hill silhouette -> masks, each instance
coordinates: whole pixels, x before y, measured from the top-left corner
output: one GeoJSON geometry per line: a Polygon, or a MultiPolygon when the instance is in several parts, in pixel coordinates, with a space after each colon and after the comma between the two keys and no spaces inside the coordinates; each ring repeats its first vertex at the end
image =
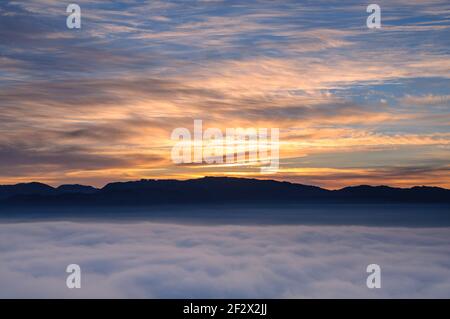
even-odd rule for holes
{"type": "Polygon", "coordinates": [[[328,190],[319,187],[271,180],[263,180],[244,178],[218,177],[204,177],[204,178],[185,180],[146,180],[110,183],[99,189],[90,186],[78,185],[62,185],[56,188],[40,183],[25,183],[13,185],[0,185],[0,206],[19,206],[40,205],[49,206],[68,205],[72,206],[83,205],[135,205],[178,204],[191,203],[195,204],[210,203],[251,202],[264,203],[276,202],[295,203],[322,203],[326,202],[349,203],[450,203],[450,190],[437,187],[418,186],[410,188],[398,188],[386,186],[370,186],[366,185],[347,187],[337,190],[328,190]]]}

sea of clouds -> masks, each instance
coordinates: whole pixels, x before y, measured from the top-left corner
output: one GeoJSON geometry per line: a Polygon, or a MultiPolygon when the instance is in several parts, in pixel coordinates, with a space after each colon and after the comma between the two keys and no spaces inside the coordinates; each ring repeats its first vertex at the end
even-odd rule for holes
{"type": "Polygon", "coordinates": [[[411,298],[450,297],[450,228],[403,228],[348,226],[282,226],[195,225],[146,222],[113,223],[95,222],[42,221],[25,223],[0,223],[0,298],[54,298],[105,298],[269,298],[364,297],[411,298]],[[380,264],[382,271],[382,289],[368,289],[366,285],[366,266],[373,263],[380,264]],[[67,289],[65,268],[71,263],[80,264],[82,272],[81,289],[67,289]]]}

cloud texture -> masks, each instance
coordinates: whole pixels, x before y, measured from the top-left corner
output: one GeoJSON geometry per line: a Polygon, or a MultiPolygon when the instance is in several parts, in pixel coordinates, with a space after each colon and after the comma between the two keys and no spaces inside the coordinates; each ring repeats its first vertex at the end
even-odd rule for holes
{"type": "Polygon", "coordinates": [[[153,223],[60,222],[50,221],[30,223],[0,223],[0,298],[20,297],[43,298],[61,297],[66,298],[129,298],[216,298],[227,297],[240,298],[364,297],[413,298],[450,298],[450,228],[386,228],[351,226],[248,226],[226,225],[206,226],[153,223]],[[65,286],[66,266],[72,263],[80,264],[82,271],[82,288],[70,290],[65,286]],[[366,288],[366,266],[372,263],[380,264],[382,271],[382,288],[374,291],[366,288]]]}
{"type": "Polygon", "coordinates": [[[122,1],[78,0],[82,14],[82,29],[72,30],[66,27],[66,2],[46,0],[0,1],[0,184],[35,180],[56,185],[67,183],[86,183],[101,186],[110,181],[150,178],[188,178],[217,175],[268,177],[259,175],[260,169],[256,165],[215,167],[200,164],[195,168],[172,164],[170,156],[172,131],[178,127],[192,128],[194,118],[204,120],[204,128],[213,127],[221,129],[243,127],[280,128],[280,170],[275,178],[335,188],[361,183],[379,184],[384,183],[397,186],[430,185],[450,187],[450,103],[449,4],[447,0],[406,1],[402,0],[378,0],[382,10],[382,29],[372,31],[366,27],[366,4],[359,1],[304,1],[290,0],[268,1],[144,1],[136,0],[122,1]]]}

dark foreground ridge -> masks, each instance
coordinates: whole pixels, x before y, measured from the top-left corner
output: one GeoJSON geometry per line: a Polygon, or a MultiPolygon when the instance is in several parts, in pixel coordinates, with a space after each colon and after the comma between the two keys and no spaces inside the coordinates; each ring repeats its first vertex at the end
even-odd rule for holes
{"type": "Polygon", "coordinates": [[[385,186],[370,186],[364,185],[344,188],[337,190],[329,190],[318,187],[279,181],[242,178],[218,177],[206,177],[182,181],[178,180],[146,180],[111,183],[100,189],[89,186],[77,185],[64,185],[54,188],[48,185],[36,182],[11,185],[0,185],[0,207],[11,206],[73,206],[98,205],[102,206],[121,205],[133,206],[163,204],[190,204],[219,203],[240,203],[244,202],[253,203],[297,203],[320,204],[325,202],[338,203],[450,203],[450,190],[437,187],[418,186],[410,188],[397,188],[385,186]]]}

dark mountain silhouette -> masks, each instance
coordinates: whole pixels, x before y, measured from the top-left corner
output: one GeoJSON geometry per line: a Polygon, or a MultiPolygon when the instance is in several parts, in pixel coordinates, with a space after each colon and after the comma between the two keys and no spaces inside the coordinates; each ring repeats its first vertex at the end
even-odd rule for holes
{"type": "Polygon", "coordinates": [[[417,202],[450,202],[450,190],[437,187],[416,186],[411,188],[396,188],[385,186],[376,186],[360,185],[362,186],[351,187],[347,187],[337,191],[336,192],[342,200],[346,199],[350,200],[369,201],[384,200],[382,201],[417,202]]]}
{"type": "Polygon", "coordinates": [[[21,195],[43,195],[41,196],[50,195],[57,195],[69,193],[75,193],[84,194],[93,193],[99,190],[91,186],[77,185],[62,185],[56,188],[50,186],[42,183],[34,182],[29,183],[23,183],[12,185],[0,185],[0,200],[2,200],[21,195]]]}
{"type": "Polygon", "coordinates": [[[50,195],[54,193],[54,188],[48,185],[42,183],[33,182],[29,183],[23,183],[12,185],[0,185],[0,200],[1,200],[17,195],[50,195]]]}
{"type": "Polygon", "coordinates": [[[39,183],[34,183],[0,186],[0,206],[19,205],[43,205],[47,206],[68,205],[72,206],[83,205],[130,205],[223,203],[237,202],[278,203],[315,203],[319,204],[324,202],[349,203],[450,203],[450,190],[436,187],[429,187],[397,188],[385,186],[370,186],[364,185],[344,188],[339,190],[327,190],[319,187],[271,180],[264,180],[241,178],[217,177],[206,177],[182,181],[178,180],[146,180],[111,183],[100,189],[89,186],[77,185],[63,185],[57,188],[39,183]]]}
{"type": "Polygon", "coordinates": [[[67,193],[74,193],[89,194],[94,193],[99,190],[98,189],[91,186],[88,186],[76,184],[65,184],[67,185],[62,185],[57,188],[56,187],[56,191],[60,194],[67,193]]]}

